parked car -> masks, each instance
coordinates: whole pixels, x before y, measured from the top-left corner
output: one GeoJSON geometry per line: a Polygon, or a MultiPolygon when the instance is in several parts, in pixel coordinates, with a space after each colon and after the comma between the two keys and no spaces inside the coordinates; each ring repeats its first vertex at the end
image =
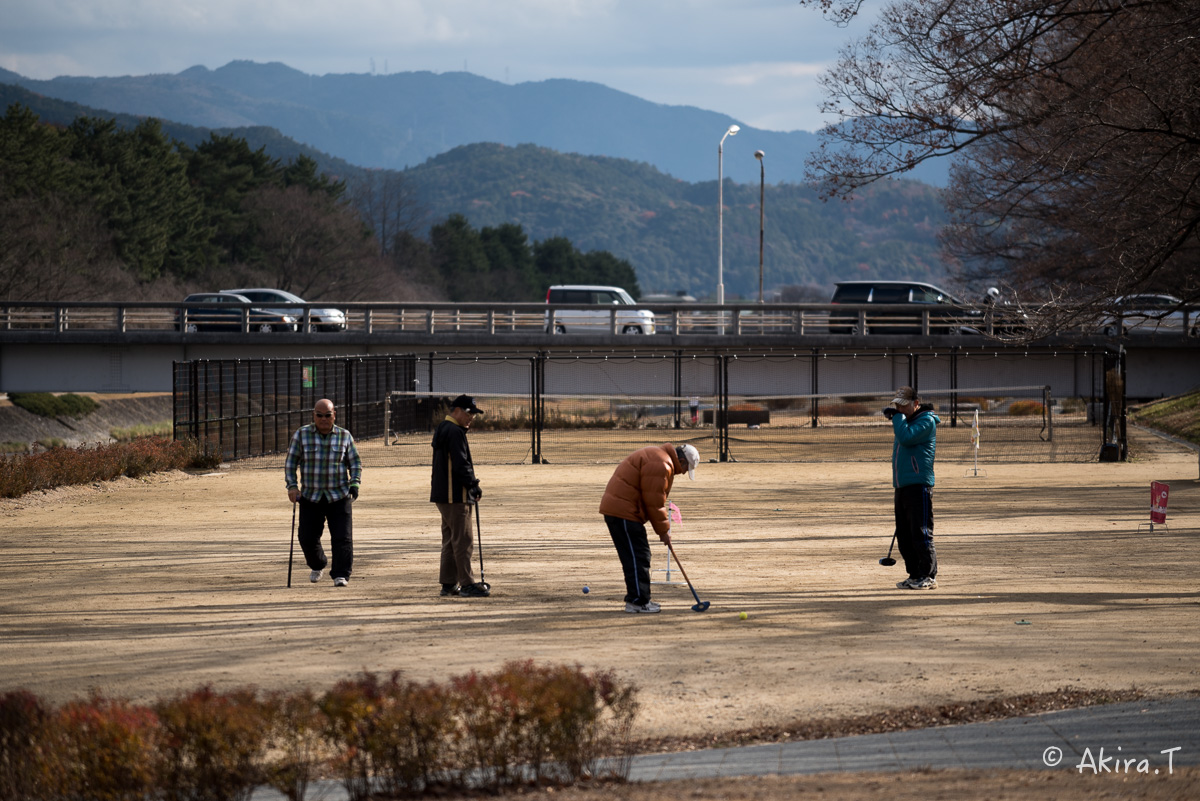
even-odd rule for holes
{"type": "MultiPolygon", "coordinates": [[[[1099,327],[1106,336],[1150,335],[1183,336],[1186,317],[1180,307],[1184,304],[1179,298],[1165,294],[1134,294],[1116,298],[1112,303],[1113,313],[1103,318],[1099,327]]],[[[1192,327],[1189,335],[1200,335],[1200,323],[1196,313],[1192,313],[1188,322],[1192,327]]]]}
{"type": "MultiPolygon", "coordinates": [[[[292,293],[283,290],[270,288],[242,288],[221,291],[242,295],[259,304],[286,303],[306,303],[307,301],[292,293]]],[[[315,331],[337,332],[347,330],[346,314],[338,308],[311,308],[310,313],[311,329],[315,331]]],[[[303,327],[304,310],[295,308],[281,308],[276,311],[295,316],[303,327]]]]}
{"type": "MultiPolygon", "coordinates": [[[[251,299],[239,294],[218,292],[214,293],[198,293],[187,296],[183,302],[187,304],[201,304],[197,306],[181,309],[176,327],[178,331],[199,332],[216,331],[235,332],[242,329],[243,309],[252,303],[251,299]]],[[[296,316],[250,305],[248,322],[249,330],[266,333],[273,332],[294,332],[298,329],[296,316]]]]}
{"type": "MultiPolygon", "coordinates": [[[[553,316],[554,321],[551,329],[551,313],[547,310],[545,318],[546,331],[558,334],[587,331],[602,332],[611,330],[610,310],[614,306],[636,306],[635,301],[623,288],[612,286],[584,285],[555,285],[548,289],[546,299],[547,304],[596,305],[596,310],[580,310],[576,309],[557,311],[553,316]]],[[[616,311],[616,320],[619,332],[627,334],[655,334],[655,315],[648,310],[630,309],[616,311]]]]}
{"type": "Polygon", "coordinates": [[[923,308],[914,310],[912,315],[868,312],[866,331],[859,331],[859,315],[842,315],[832,311],[829,320],[829,332],[835,334],[921,334],[921,312],[925,307],[930,309],[930,334],[978,333],[978,329],[964,321],[983,317],[977,309],[973,309],[947,291],[928,283],[908,281],[839,281],[830,303],[839,304],[910,304],[923,308]],[[952,320],[949,324],[939,321],[952,320]]]}

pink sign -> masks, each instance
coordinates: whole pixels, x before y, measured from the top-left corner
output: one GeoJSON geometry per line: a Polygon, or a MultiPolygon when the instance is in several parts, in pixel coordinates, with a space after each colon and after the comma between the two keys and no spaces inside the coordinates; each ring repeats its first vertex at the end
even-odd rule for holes
{"type": "Polygon", "coordinates": [[[1168,501],[1169,485],[1159,482],[1152,482],[1151,488],[1152,492],[1150,519],[1152,524],[1165,524],[1168,501]]]}

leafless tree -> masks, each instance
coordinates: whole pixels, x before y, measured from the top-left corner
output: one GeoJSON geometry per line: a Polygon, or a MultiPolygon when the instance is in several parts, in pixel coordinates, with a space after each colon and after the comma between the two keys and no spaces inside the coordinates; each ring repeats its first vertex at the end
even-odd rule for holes
{"type": "Polygon", "coordinates": [[[111,233],[99,215],[86,206],[66,201],[56,194],[47,193],[40,197],[10,194],[0,189],[0,299],[16,301],[25,300],[50,300],[63,301],[111,299],[135,294],[136,282],[121,266],[116,256],[111,233]]]}
{"type": "MultiPolygon", "coordinates": [[[[1040,336],[1112,309],[1114,297],[1135,292],[1167,292],[1194,303],[1200,294],[1200,0],[898,0],[887,7],[867,37],[848,46],[823,81],[828,98],[822,108],[841,120],[822,131],[823,144],[810,162],[810,176],[822,182],[827,196],[847,196],[866,184],[902,173],[930,158],[949,155],[956,159],[946,200],[953,219],[943,239],[966,279],[984,278],[1009,285],[1040,336]]],[[[861,0],[801,0],[842,21],[860,11],[861,0]]]]}
{"type": "Polygon", "coordinates": [[[380,249],[380,255],[392,257],[407,235],[414,235],[420,229],[425,213],[401,173],[393,170],[367,170],[350,184],[349,191],[350,200],[374,233],[380,249]]]}
{"type": "Polygon", "coordinates": [[[308,300],[331,299],[347,301],[375,299],[386,289],[385,264],[377,252],[374,241],[353,210],[322,192],[311,192],[301,185],[284,188],[266,185],[247,196],[243,206],[255,217],[259,232],[255,242],[264,255],[264,267],[271,276],[270,285],[295,293],[308,300]]]}

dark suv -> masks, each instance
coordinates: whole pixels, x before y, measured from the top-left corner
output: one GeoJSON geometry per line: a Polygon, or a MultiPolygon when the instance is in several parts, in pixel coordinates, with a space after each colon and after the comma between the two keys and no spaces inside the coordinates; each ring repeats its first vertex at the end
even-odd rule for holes
{"type": "Polygon", "coordinates": [[[964,303],[943,289],[927,283],[908,281],[881,281],[850,281],[838,282],[831,303],[838,304],[910,304],[919,307],[912,314],[866,310],[866,329],[861,331],[859,314],[841,314],[832,311],[829,320],[829,333],[836,334],[921,334],[922,312],[927,307],[930,312],[930,334],[978,333],[978,329],[963,322],[981,316],[978,310],[968,309],[964,303]]]}

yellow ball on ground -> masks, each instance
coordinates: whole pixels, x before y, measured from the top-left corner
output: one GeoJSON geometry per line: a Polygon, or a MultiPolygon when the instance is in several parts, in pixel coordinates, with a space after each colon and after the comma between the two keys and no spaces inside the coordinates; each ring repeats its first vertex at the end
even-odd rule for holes
{"type": "Polygon", "coordinates": [[[748,614],[744,611],[739,613],[739,619],[741,620],[745,620],[748,618],[748,614]]]}

